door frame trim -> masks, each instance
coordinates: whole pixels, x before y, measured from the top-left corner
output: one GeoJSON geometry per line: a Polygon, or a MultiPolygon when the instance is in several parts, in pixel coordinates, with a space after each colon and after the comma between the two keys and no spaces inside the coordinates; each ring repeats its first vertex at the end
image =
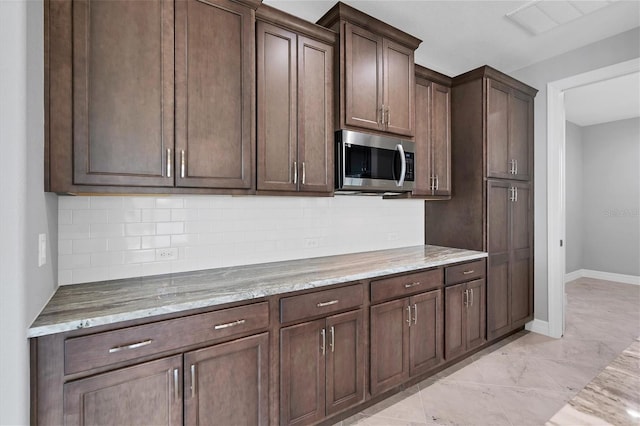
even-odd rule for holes
{"type": "Polygon", "coordinates": [[[565,226],[566,222],[565,199],[565,118],[564,92],[567,90],[614,78],[640,71],[640,58],[630,60],[547,83],[547,256],[548,266],[547,273],[548,293],[548,335],[557,338],[562,337],[564,329],[565,271],[565,247],[560,247],[559,240],[565,240],[565,226]]]}

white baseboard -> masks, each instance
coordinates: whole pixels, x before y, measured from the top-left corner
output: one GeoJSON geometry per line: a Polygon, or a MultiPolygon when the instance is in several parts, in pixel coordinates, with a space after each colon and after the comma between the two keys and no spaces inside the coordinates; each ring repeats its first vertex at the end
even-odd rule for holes
{"type": "Polygon", "coordinates": [[[565,282],[573,281],[573,280],[584,277],[628,284],[640,285],[640,276],[628,275],[583,269],[580,269],[567,274],[565,274],[565,282]]]}
{"type": "Polygon", "coordinates": [[[550,336],[549,324],[548,321],[544,321],[539,319],[534,319],[534,320],[526,324],[525,327],[526,330],[545,335],[550,336]]]}

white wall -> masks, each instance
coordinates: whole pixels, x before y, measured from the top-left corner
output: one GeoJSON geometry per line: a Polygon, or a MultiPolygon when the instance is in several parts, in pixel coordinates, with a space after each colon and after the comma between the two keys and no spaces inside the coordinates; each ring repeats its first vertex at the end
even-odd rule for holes
{"type": "Polygon", "coordinates": [[[112,279],[313,257],[424,244],[424,221],[423,200],[384,200],[379,196],[337,196],[333,198],[245,196],[241,197],[217,196],[127,197],[113,196],[71,197],[59,197],[59,284],[71,284],[112,279]],[[166,260],[161,257],[161,250],[173,249],[176,259],[166,260]]]}
{"type": "Polygon", "coordinates": [[[640,57],[640,27],[620,34],[515,71],[509,72],[512,76],[540,90],[535,99],[534,153],[535,169],[534,223],[535,231],[535,262],[534,266],[535,286],[535,318],[544,321],[548,321],[547,244],[547,150],[547,83],[640,57]]]}
{"type": "Polygon", "coordinates": [[[43,193],[43,6],[41,1],[5,1],[0,1],[0,171],[0,193],[2,197],[0,212],[0,285],[2,293],[0,303],[0,424],[29,424],[29,355],[26,331],[55,289],[57,237],[57,196],[43,193]],[[55,243],[47,249],[48,263],[40,268],[37,262],[37,235],[46,232],[49,242],[55,243]]]}
{"type": "Polygon", "coordinates": [[[640,118],[636,118],[583,127],[582,134],[584,166],[583,173],[583,269],[627,275],[640,276],[640,118]]]}
{"type": "Polygon", "coordinates": [[[566,243],[565,247],[566,261],[565,268],[567,273],[583,269],[583,235],[584,231],[583,224],[583,159],[582,128],[576,124],[566,121],[566,170],[565,170],[566,182],[565,190],[566,196],[566,224],[565,233],[566,243]]]}

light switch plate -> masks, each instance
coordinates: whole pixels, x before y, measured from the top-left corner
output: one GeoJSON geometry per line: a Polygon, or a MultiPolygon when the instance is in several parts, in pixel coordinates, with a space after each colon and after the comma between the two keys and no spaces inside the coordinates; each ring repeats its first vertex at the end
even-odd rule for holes
{"type": "Polygon", "coordinates": [[[39,267],[45,265],[47,260],[46,259],[46,253],[47,239],[46,234],[39,234],[38,245],[38,265],[39,267]]]}

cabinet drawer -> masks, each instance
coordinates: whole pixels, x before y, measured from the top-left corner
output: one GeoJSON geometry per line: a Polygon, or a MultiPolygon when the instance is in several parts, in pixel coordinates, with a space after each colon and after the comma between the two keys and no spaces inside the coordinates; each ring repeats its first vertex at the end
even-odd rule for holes
{"type": "Polygon", "coordinates": [[[232,336],[261,331],[268,327],[269,319],[268,302],[254,304],[186,317],[85,336],[67,339],[65,343],[65,373],[70,374],[158,353],[198,343],[219,340],[232,336]]]}
{"type": "Polygon", "coordinates": [[[284,298],[281,299],[280,304],[281,323],[285,323],[332,313],[359,306],[363,304],[363,284],[358,284],[345,287],[284,298]]]}
{"type": "Polygon", "coordinates": [[[440,268],[403,275],[374,281],[371,282],[371,302],[374,303],[380,301],[417,293],[437,288],[443,286],[443,270],[440,268]]]}
{"type": "Polygon", "coordinates": [[[486,264],[484,259],[445,268],[445,283],[448,285],[474,280],[485,277],[486,264]]]}

